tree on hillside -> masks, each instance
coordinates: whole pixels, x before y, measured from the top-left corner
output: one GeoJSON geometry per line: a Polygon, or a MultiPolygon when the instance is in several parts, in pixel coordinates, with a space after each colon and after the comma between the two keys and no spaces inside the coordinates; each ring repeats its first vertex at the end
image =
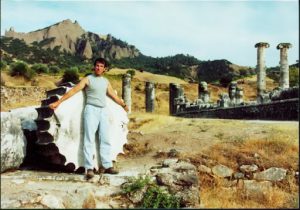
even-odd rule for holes
{"type": "Polygon", "coordinates": [[[31,67],[35,72],[39,74],[44,73],[48,73],[49,71],[49,69],[47,65],[46,64],[38,63],[36,64],[35,64],[31,67]]]}
{"type": "Polygon", "coordinates": [[[233,75],[232,74],[229,74],[222,76],[219,81],[220,84],[224,87],[228,87],[228,86],[233,79],[233,75]]]}
{"type": "Polygon", "coordinates": [[[27,79],[30,80],[36,75],[35,71],[30,68],[29,67],[27,63],[23,62],[16,62],[11,64],[10,65],[10,75],[13,76],[22,76],[27,79]]]}
{"type": "Polygon", "coordinates": [[[130,74],[132,79],[135,75],[135,70],[131,69],[130,69],[126,71],[126,74],[130,74]]]}
{"type": "Polygon", "coordinates": [[[299,68],[295,67],[290,67],[289,72],[289,78],[291,88],[293,86],[299,86],[299,68]]]}
{"type": "Polygon", "coordinates": [[[219,81],[221,78],[224,83],[225,84],[228,80],[233,79],[234,73],[233,75],[234,70],[230,67],[231,62],[228,61],[223,59],[224,60],[218,60],[202,62],[199,66],[197,72],[198,78],[201,78],[201,81],[211,82],[215,81],[219,81]],[[229,75],[230,73],[230,77],[229,75]]]}
{"type": "Polygon", "coordinates": [[[54,74],[60,73],[59,72],[60,70],[58,66],[52,65],[54,66],[50,66],[49,69],[49,73],[54,74]]]}
{"type": "Polygon", "coordinates": [[[77,70],[74,68],[70,68],[72,69],[67,69],[64,73],[62,80],[63,83],[67,82],[78,83],[79,79],[78,68],[77,70]]]}
{"type": "Polygon", "coordinates": [[[3,60],[0,60],[0,67],[1,71],[4,70],[8,69],[7,68],[7,62],[3,60]]]}

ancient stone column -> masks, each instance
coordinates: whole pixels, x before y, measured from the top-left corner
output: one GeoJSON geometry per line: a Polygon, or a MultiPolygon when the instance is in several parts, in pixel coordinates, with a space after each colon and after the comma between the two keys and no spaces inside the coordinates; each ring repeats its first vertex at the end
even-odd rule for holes
{"type": "Polygon", "coordinates": [[[220,100],[219,98],[220,103],[220,107],[225,108],[229,106],[229,99],[230,101],[228,94],[226,93],[221,93],[220,95],[219,93],[220,100]]]}
{"type": "Polygon", "coordinates": [[[239,105],[243,103],[244,102],[243,99],[243,94],[244,96],[243,92],[243,88],[239,87],[237,87],[236,90],[235,96],[236,102],[235,100],[236,104],[238,104],[239,105]]]}
{"type": "Polygon", "coordinates": [[[237,86],[237,82],[233,81],[234,82],[231,82],[228,88],[228,92],[231,104],[231,105],[235,105],[236,101],[236,94],[237,86]]]}
{"type": "Polygon", "coordinates": [[[176,113],[175,97],[176,98],[178,98],[179,97],[181,93],[180,91],[180,87],[179,85],[174,83],[170,83],[169,86],[169,111],[170,115],[175,115],[176,113]]]}
{"type": "MultiPolygon", "coordinates": [[[[269,44],[264,42],[259,42],[261,43],[257,43],[255,46],[257,49],[257,64],[256,68],[257,78],[257,98],[261,95],[266,91],[266,79],[265,81],[266,73],[265,60],[264,53],[264,49],[269,47],[269,44]]],[[[256,100],[258,100],[259,103],[259,99],[256,100]]]]}
{"type": "Polygon", "coordinates": [[[289,43],[281,43],[277,45],[277,49],[280,49],[280,79],[279,84],[281,88],[289,88],[289,73],[288,56],[288,52],[287,54],[288,49],[292,47],[293,46],[289,43]]]}
{"type": "Polygon", "coordinates": [[[204,81],[203,81],[199,83],[198,88],[198,98],[202,100],[202,102],[207,103],[209,102],[210,98],[209,92],[207,87],[207,83],[204,81]]]}
{"type": "Polygon", "coordinates": [[[122,85],[122,97],[129,110],[128,114],[129,113],[131,113],[131,76],[130,74],[126,74],[123,76],[122,85]]]}
{"type": "Polygon", "coordinates": [[[201,97],[201,93],[202,93],[207,90],[207,83],[205,81],[201,81],[198,86],[198,96],[199,100],[201,97]]]}
{"type": "Polygon", "coordinates": [[[146,112],[154,112],[155,93],[155,89],[154,84],[153,82],[146,82],[146,89],[145,87],[146,97],[145,101],[146,105],[146,112]]]}

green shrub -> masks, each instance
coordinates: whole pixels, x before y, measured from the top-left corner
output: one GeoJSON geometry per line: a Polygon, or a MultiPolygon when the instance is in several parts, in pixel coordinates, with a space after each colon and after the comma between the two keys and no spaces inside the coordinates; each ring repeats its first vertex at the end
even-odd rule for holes
{"type": "Polygon", "coordinates": [[[125,185],[123,187],[123,191],[126,193],[134,192],[143,188],[150,183],[150,178],[146,176],[145,178],[141,177],[137,178],[129,178],[129,183],[131,184],[125,185]]]}
{"type": "Polygon", "coordinates": [[[240,69],[239,73],[240,71],[240,76],[243,77],[251,76],[250,75],[250,73],[248,69],[240,69]]]}
{"type": "Polygon", "coordinates": [[[0,70],[3,71],[1,70],[6,70],[7,68],[7,62],[3,60],[0,60],[0,70]]]}
{"type": "Polygon", "coordinates": [[[169,192],[164,190],[158,186],[156,185],[151,185],[153,186],[149,186],[146,192],[142,201],[142,207],[145,208],[180,208],[180,202],[179,198],[174,195],[169,193],[169,192]]]}
{"type": "Polygon", "coordinates": [[[30,68],[29,68],[25,76],[25,78],[29,80],[33,79],[36,75],[36,72],[30,68]]]}
{"type": "Polygon", "coordinates": [[[21,61],[13,63],[10,66],[10,75],[13,76],[22,76],[27,79],[30,80],[36,75],[35,71],[29,68],[28,64],[24,62],[19,62],[21,61]]]}
{"type": "Polygon", "coordinates": [[[163,189],[157,185],[157,184],[150,180],[149,176],[144,177],[144,178],[140,176],[139,178],[131,178],[128,183],[122,186],[123,192],[127,194],[129,193],[133,193],[146,187],[147,188],[145,194],[144,192],[143,198],[140,204],[142,209],[143,208],[180,208],[180,199],[166,190],[163,189]]]}
{"type": "Polygon", "coordinates": [[[82,74],[87,73],[91,72],[91,69],[93,69],[93,66],[92,65],[82,65],[78,67],[79,71],[79,73],[84,73],[82,74]]]}
{"type": "Polygon", "coordinates": [[[229,84],[233,79],[232,75],[226,75],[222,76],[220,80],[219,79],[220,84],[224,87],[227,87],[229,84]]]}
{"type": "Polygon", "coordinates": [[[64,73],[62,80],[63,83],[67,82],[78,83],[79,79],[79,77],[78,70],[77,70],[73,68],[66,70],[64,73]]]}
{"type": "Polygon", "coordinates": [[[39,64],[35,64],[30,68],[33,70],[37,73],[39,74],[44,73],[48,73],[49,71],[49,69],[47,65],[45,64],[37,63],[39,64]]]}
{"type": "Polygon", "coordinates": [[[130,74],[132,79],[135,75],[135,70],[131,69],[130,69],[126,71],[126,74],[130,74]]]}
{"type": "Polygon", "coordinates": [[[59,72],[60,70],[58,66],[50,66],[49,69],[49,73],[54,74],[60,73],[59,72]]]}
{"type": "Polygon", "coordinates": [[[299,86],[299,68],[295,67],[290,67],[289,72],[289,77],[290,85],[291,87],[295,86],[299,86]]]}

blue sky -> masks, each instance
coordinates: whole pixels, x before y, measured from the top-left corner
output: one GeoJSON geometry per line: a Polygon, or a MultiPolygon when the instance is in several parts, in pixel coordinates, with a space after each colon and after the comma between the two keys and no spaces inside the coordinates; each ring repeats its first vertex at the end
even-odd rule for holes
{"type": "Polygon", "coordinates": [[[66,19],[77,20],[84,30],[104,35],[109,33],[113,36],[137,47],[143,54],[154,57],[163,57],[182,53],[194,56],[200,60],[207,60],[226,59],[236,64],[255,67],[257,54],[254,45],[259,42],[267,42],[271,45],[265,52],[266,65],[270,67],[279,65],[279,51],[275,47],[282,42],[290,42],[293,46],[289,51],[289,63],[293,65],[299,58],[299,5],[297,0],[281,1],[268,0],[262,1],[229,1],[225,0],[211,1],[196,0],[192,1],[168,0],[162,1],[152,0],[136,1],[114,0],[107,1],[101,0],[79,0],[75,1],[65,0],[56,1],[52,0],[1,0],[1,35],[12,26],[18,32],[28,32],[43,28],[66,19]]]}

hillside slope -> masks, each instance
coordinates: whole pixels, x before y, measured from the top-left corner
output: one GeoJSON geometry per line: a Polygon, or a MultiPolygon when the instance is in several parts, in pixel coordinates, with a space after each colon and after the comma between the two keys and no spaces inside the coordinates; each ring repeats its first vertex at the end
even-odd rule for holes
{"type": "MultiPolygon", "coordinates": [[[[145,81],[153,81],[156,85],[155,96],[156,94],[155,103],[155,113],[167,115],[169,114],[169,83],[176,83],[182,86],[187,97],[190,101],[194,101],[198,96],[198,84],[192,83],[188,83],[181,79],[175,77],[150,73],[145,71],[142,72],[135,70],[135,75],[132,81],[131,87],[132,89],[132,112],[145,112],[145,81]]],[[[244,89],[244,101],[256,100],[256,76],[252,76],[239,80],[238,81],[238,85],[244,89]]],[[[114,89],[116,89],[119,96],[122,94],[122,75],[125,74],[128,69],[120,69],[114,68],[105,74],[110,81],[114,89]]],[[[32,81],[27,81],[21,77],[10,77],[7,72],[1,71],[1,77],[6,87],[14,87],[19,88],[28,87],[32,87],[32,81]]],[[[57,83],[61,80],[61,76],[39,75],[35,79],[35,85],[49,90],[55,88],[57,83]]],[[[216,103],[219,98],[219,94],[223,92],[228,92],[227,88],[222,87],[217,85],[209,84],[208,88],[211,93],[211,101],[216,103]]],[[[31,102],[30,104],[26,104],[27,99],[21,97],[23,102],[18,104],[3,104],[1,101],[1,110],[4,111],[9,109],[18,108],[21,106],[34,105],[34,104],[39,105],[41,101],[31,102]]],[[[272,90],[279,85],[271,79],[267,78],[267,90],[272,90]]],[[[16,99],[20,100],[20,95],[15,95],[16,99]]]]}

